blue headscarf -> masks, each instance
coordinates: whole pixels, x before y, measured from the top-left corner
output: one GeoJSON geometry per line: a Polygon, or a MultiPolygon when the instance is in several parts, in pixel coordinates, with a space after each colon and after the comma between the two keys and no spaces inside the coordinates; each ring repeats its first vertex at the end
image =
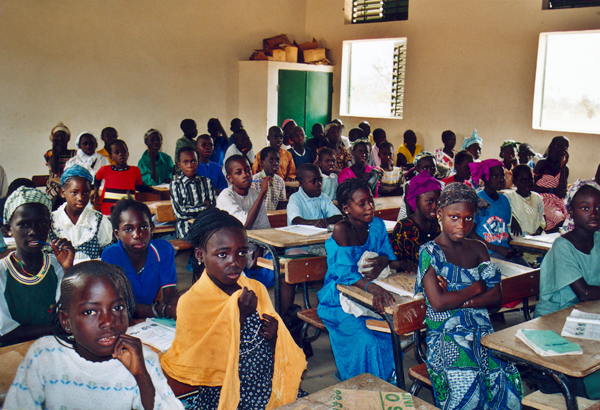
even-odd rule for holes
{"type": "Polygon", "coordinates": [[[478,138],[477,129],[475,129],[472,134],[472,136],[464,140],[462,146],[462,150],[464,150],[474,144],[479,144],[481,148],[482,146],[482,140],[479,136],[478,138]]]}
{"type": "Polygon", "coordinates": [[[68,179],[75,177],[81,177],[87,179],[93,185],[93,178],[89,171],[85,168],[79,165],[73,165],[64,171],[61,177],[61,185],[64,187],[68,179]]]}

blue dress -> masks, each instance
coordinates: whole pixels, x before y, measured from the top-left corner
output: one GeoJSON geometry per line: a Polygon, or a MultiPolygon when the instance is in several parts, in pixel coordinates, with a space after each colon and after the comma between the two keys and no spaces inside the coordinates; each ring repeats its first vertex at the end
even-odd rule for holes
{"type": "Polygon", "coordinates": [[[488,410],[521,409],[522,386],[520,376],[515,366],[492,357],[487,348],[481,345],[481,337],[494,332],[486,308],[462,308],[436,313],[431,307],[423,288],[423,277],[431,265],[437,274],[447,280],[447,291],[457,291],[465,288],[479,280],[484,280],[489,290],[501,281],[500,269],[492,262],[484,262],[474,268],[468,269],[456,266],[447,262],[444,252],[433,240],[420,247],[419,268],[415,290],[416,293],[424,292],[427,306],[425,323],[427,327],[427,366],[436,399],[436,406],[443,410],[456,409],[483,409],[488,410]]]}
{"type": "Polygon", "coordinates": [[[364,277],[358,271],[357,264],[364,251],[372,251],[377,253],[381,256],[387,256],[390,261],[397,260],[392,249],[384,223],[380,218],[374,218],[370,225],[368,238],[363,246],[340,247],[331,236],[325,243],[328,266],[323,288],[318,294],[319,304],[317,312],[329,331],[331,344],[337,367],[342,380],[348,379],[363,373],[370,373],[384,380],[389,378],[394,368],[392,341],[390,334],[372,331],[366,328],[366,317],[356,317],[343,311],[340,302],[340,293],[337,289],[337,284],[352,285],[364,277]]]}

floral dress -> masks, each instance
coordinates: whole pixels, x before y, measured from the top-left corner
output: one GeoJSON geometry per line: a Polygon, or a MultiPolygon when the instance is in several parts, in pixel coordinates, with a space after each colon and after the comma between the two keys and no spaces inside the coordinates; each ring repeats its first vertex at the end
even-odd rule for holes
{"type": "Polygon", "coordinates": [[[481,344],[481,337],[494,332],[486,308],[462,308],[436,313],[431,307],[423,288],[423,278],[430,266],[434,268],[437,275],[444,277],[447,281],[447,291],[456,291],[467,287],[477,280],[485,280],[488,290],[500,282],[501,276],[499,268],[491,262],[484,262],[471,269],[462,268],[448,263],[442,249],[432,240],[421,247],[418,273],[415,292],[424,292],[427,306],[425,323],[427,328],[427,368],[433,387],[437,407],[444,410],[455,409],[483,409],[488,410],[521,409],[522,386],[520,376],[515,366],[492,357],[488,349],[481,344]]]}

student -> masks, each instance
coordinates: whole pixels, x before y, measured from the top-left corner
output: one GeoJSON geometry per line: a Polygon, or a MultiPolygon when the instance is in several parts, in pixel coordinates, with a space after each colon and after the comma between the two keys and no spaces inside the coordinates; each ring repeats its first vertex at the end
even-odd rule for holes
{"type": "Polygon", "coordinates": [[[8,233],[15,238],[16,250],[0,261],[0,345],[4,346],[38,338],[51,333],[49,325],[51,320],[50,312],[54,306],[60,293],[59,286],[64,271],[72,266],[75,252],[69,241],[65,239],[53,240],[51,246],[54,254],[45,251],[43,242],[47,240],[51,224],[50,214],[51,202],[48,196],[35,188],[20,187],[7,198],[4,211],[4,220],[8,227],[8,233]]]}
{"type": "Polygon", "coordinates": [[[195,284],[181,297],[175,338],[171,347],[162,357],[162,367],[169,376],[182,383],[198,387],[198,391],[188,402],[191,409],[260,409],[277,407],[293,401],[298,397],[301,376],[306,366],[304,354],[295,343],[271,303],[268,292],[262,284],[246,277],[242,273],[249,250],[245,228],[238,219],[221,210],[211,208],[201,214],[195,222],[186,239],[195,246],[194,252],[198,262],[204,264],[205,272],[195,284]]]}
{"type": "MultiPolygon", "coordinates": [[[[216,193],[210,180],[203,176],[198,175],[197,170],[198,163],[196,150],[193,147],[181,147],[178,153],[177,164],[178,168],[182,170],[182,174],[177,176],[171,183],[169,189],[174,213],[177,219],[176,228],[176,235],[178,239],[181,239],[187,234],[194,220],[200,213],[208,208],[216,206],[216,193]]],[[[207,141],[211,141],[209,137],[207,141]]]]}
{"type": "Polygon", "coordinates": [[[542,160],[537,163],[534,170],[534,183],[533,191],[540,193],[542,195],[544,203],[544,213],[546,220],[546,232],[556,232],[562,225],[567,215],[564,205],[564,200],[567,191],[569,171],[567,164],[569,157],[568,149],[569,147],[569,140],[563,136],[558,136],[553,138],[542,160]]]}
{"type": "Polygon", "coordinates": [[[75,249],[75,260],[80,261],[91,259],[99,259],[103,251],[113,240],[111,221],[101,213],[91,209],[88,205],[92,190],[93,177],[86,169],[78,165],[74,165],[64,171],[61,180],[61,197],[67,201],[51,214],[52,228],[49,233],[50,239],[64,238],[70,241],[75,249]]]}
{"type": "Polygon", "coordinates": [[[369,122],[367,121],[363,121],[358,124],[358,128],[360,128],[364,133],[365,138],[369,139],[369,141],[371,145],[375,145],[374,137],[371,133],[371,127],[369,122]]]}
{"type": "Polygon", "coordinates": [[[130,319],[136,307],[129,282],[121,269],[100,261],[88,261],[75,266],[66,273],[61,285],[60,299],[53,312],[52,330],[55,335],[41,338],[30,347],[25,358],[19,368],[6,398],[5,408],[17,409],[52,408],[71,409],[82,408],[126,410],[137,409],[151,410],[156,408],[183,409],[181,402],[175,397],[163,374],[157,354],[135,337],[126,334],[130,319]]]}
{"type": "Polygon", "coordinates": [[[352,146],[349,150],[349,152],[353,158],[351,162],[352,166],[355,162],[354,158],[353,147],[354,143],[358,140],[363,140],[367,142],[367,158],[365,162],[368,165],[373,167],[374,163],[372,157],[371,149],[371,145],[368,139],[365,135],[363,130],[360,128],[352,128],[348,135],[349,140],[352,146]]]}
{"type": "Polygon", "coordinates": [[[93,200],[98,198],[98,193],[102,180],[105,180],[101,201],[101,212],[105,215],[110,215],[111,211],[111,206],[120,199],[137,190],[141,192],[161,193],[143,184],[140,169],[135,166],[131,166],[127,165],[129,154],[127,144],[122,140],[117,139],[112,142],[110,146],[111,157],[116,164],[113,166],[103,166],[97,173],[95,177],[95,190],[93,196],[93,200]]]}
{"type": "Polygon", "coordinates": [[[198,166],[197,171],[198,175],[208,178],[211,182],[215,190],[217,195],[228,186],[225,176],[222,170],[222,166],[211,160],[214,147],[213,140],[209,134],[201,134],[196,141],[196,149],[198,157],[198,166]]]}
{"type": "Polygon", "coordinates": [[[524,164],[529,166],[533,169],[535,168],[535,164],[541,159],[541,155],[535,152],[531,144],[527,143],[520,143],[518,150],[518,156],[519,164],[524,164]]]}
{"type": "Polygon", "coordinates": [[[466,238],[473,227],[473,222],[478,209],[487,206],[470,186],[460,183],[452,183],[443,190],[438,201],[437,214],[443,228],[439,236],[421,247],[415,293],[423,292],[427,306],[426,320],[427,368],[433,387],[437,407],[445,409],[462,409],[466,406],[475,409],[521,409],[521,400],[523,392],[520,375],[514,365],[502,361],[493,357],[481,343],[481,337],[494,331],[485,306],[499,304],[502,298],[500,269],[492,263],[486,247],[481,242],[466,238]]]}
{"type": "Polygon", "coordinates": [[[120,200],[112,207],[111,218],[114,234],[118,242],[106,248],[102,255],[102,261],[120,266],[125,272],[131,284],[135,298],[136,306],[135,317],[141,319],[149,317],[170,318],[176,318],[177,298],[177,275],[175,265],[175,252],[172,245],[168,241],[159,239],[151,241],[152,231],[152,216],[147,206],[129,197],[120,200]],[[162,300],[157,300],[160,291],[162,291],[162,300]]]}
{"type": "Polygon", "coordinates": [[[94,177],[97,171],[103,166],[110,165],[110,163],[106,157],[94,151],[97,149],[97,142],[95,136],[88,132],[82,132],[77,138],[75,142],[77,148],[77,154],[66,162],[65,166],[65,170],[75,165],[83,167],[94,177]]]}
{"type": "Polygon", "coordinates": [[[414,163],[415,156],[419,154],[422,150],[422,147],[417,143],[417,139],[416,135],[414,131],[409,129],[404,134],[404,142],[399,148],[397,153],[397,157],[396,166],[403,167],[406,171],[414,166],[417,166],[414,163]]]}
{"type": "Polygon", "coordinates": [[[315,154],[318,153],[319,148],[327,146],[329,142],[325,136],[323,125],[319,123],[317,123],[312,126],[311,133],[312,137],[306,141],[306,146],[312,150],[315,154]]]}
{"type": "Polygon", "coordinates": [[[252,176],[252,183],[251,187],[260,192],[261,182],[262,179],[268,177],[272,178],[272,180],[268,185],[268,189],[266,197],[264,201],[266,211],[273,211],[277,209],[280,201],[286,201],[286,189],[284,180],[278,173],[280,166],[280,150],[273,146],[269,146],[260,151],[259,158],[262,170],[252,176]]]}
{"type": "MultiPolygon", "coordinates": [[[[283,133],[280,127],[274,126],[268,130],[268,141],[270,146],[275,148],[279,151],[280,161],[280,165],[277,174],[285,181],[294,181],[296,178],[296,167],[292,155],[286,149],[282,148],[283,138],[283,133]]],[[[262,160],[258,157],[254,162],[252,168],[253,174],[259,173],[262,169],[262,160]]]]}
{"type": "Polygon", "coordinates": [[[447,130],[442,133],[441,137],[444,147],[435,150],[435,155],[436,159],[439,164],[443,164],[451,170],[454,168],[456,151],[454,149],[456,142],[456,136],[454,132],[450,130],[447,130]]]}
{"type": "Polygon", "coordinates": [[[394,161],[393,157],[394,147],[390,142],[384,141],[379,146],[378,151],[380,166],[383,171],[380,182],[379,191],[379,196],[399,196],[403,195],[403,187],[405,183],[404,173],[403,173],[402,168],[394,166],[394,161]]]}
{"type": "Polygon", "coordinates": [[[192,119],[185,119],[180,123],[180,127],[184,135],[176,141],[175,156],[173,157],[177,158],[177,153],[182,146],[187,146],[196,147],[195,139],[198,134],[197,126],[196,122],[192,119]]]}
{"type": "Polygon", "coordinates": [[[442,179],[445,184],[449,184],[455,182],[459,182],[464,183],[472,187],[471,178],[471,172],[469,164],[474,162],[474,158],[470,152],[466,150],[462,150],[456,154],[454,158],[455,162],[454,161],[455,174],[449,177],[442,179]]]}
{"type": "Polygon", "coordinates": [[[292,134],[290,139],[291,147],[288,151],[292,156],[294,164],[296,169],[301,165],[305,163],[314,163],[316,158],[315,153],[309,148],[304,146],[305,140],[306,139],[304,131],[302,127],[297,126],[292,130],[292,134]]]}
{"type": "Polygon", "coordinates": [[[349,151],[351,150],[351,143],[348,137],[342,135],[343,130],[345,127],[341,119],[338,118],[331,121],[333,123],[338,125],[339,126],[340,134],[340,139],[345,148],[349,151]]]}
{"type": "Polygon", "coordinates": [[[291,119],[287,119],[283,122],[282,126],[283,140],[283,144],[288,150],[291,145],[291,138],[293,131],[297,125],[295,121],[291,119]]]}
{"type": "Polygon", "coordinates": [[[69,129],[60,121],[52,130],[50,136],[50,141],[52,144],[52,149],[48,150],[44,155],[44,158],[49,169],[49,178],[46,187],[46,192],[52,199],[60,194],[60,185],[52,181],[53,178],[60,178],[64,170],[67,161],[76,155],[76,150],[72,150],[67,148],[68,143],[70,139],[71,133],[69,129]]]}
{"type": "Polygon", "coordinates": [[[322,178],[322,192],[326,194],[332,201],[336,200],[336,192],[338,185],[338,176],[336,172],[336,161],[334,152],[330,148],[325,148],[319,151],[317,159],[317,164],[320,170],[322,178]]]}
{"type": "Polygon", "coordinates": [[[307,225],[312,225],[324,228],[341,220],[342,216],[339,210],[328,196],[322,192],[322,177],[319,168],[313,164],[303,164],[298,169],[299,190],[290,196],[289,202],[287,208],[287,221],[288,225],[296,224],[307,225]]]}
{"type": "MultiPolygon", "coordinates": [[[[369,156],[369,144],[367,138],[360,138],[362,139],[355,140],[353,144],[354,164],[343,169],[338,176],[338,180],[340,184],[348,178],[358,178],[367,181],[373,176],[373,169],[376,167],[369,166],[366,162],[369,156]]],[[[378,178],[374,192],[376,198],[378,195],[378,190],[380,183],[378,178]]]]}
{"type": "Polygon", "coordinates": [[[382,314],[386,307],[393,306],[394,300],[391,294],[373,282],[387,265],[394,269],[399,266],[391,246],[383,220],[374,217],[374,203],[370,188],[365,181],[353,177],[339,185],[337,195],[339,205],[345,218],[335,225],[332,236],[325,242],[328,268],[323,287],[318,293],[319,303],[317,313],[328,329],[336,365],[342,381],[363,373],[369,373],[387,381],[394,369],[391,338],[389,334],[369,330],[366,326],[366,317],[356,317],[343,311],[341,305],[338,284],[353,286],[373,294],[373,307],[382,314]],[[375,252],[380,256],[367,260],[372,269],[363,274],[359,273],[357,264],[365,250],[375,252]]]}
{"type": "Polygon", "coordinates": [[[476,128],[472,134],[472,136],[464,140],[462,146],[462,150],[467,150],[473,157],[475,162],[478,162],[481,154],[482,146],[482,139],[478,136],[476,128]]]}
{"type": "Polygon", "coordinates": [[[438,180],[430,176],[426,171],[412,179],[406,197],[407,201],[415,211],[409,216],[397,222],[391,237],[392,247],[403,271],[416,273],[418,268],[419,250],[421,246],[437,237],[440,232],[440,228],[437,219],[437,203],[442,187],[438,180]]]}
{"type": "Polygon", "coordinates": [[[381,159],[379,156],[379,150],[381,144],[387,141],[387,137],[385,132],[382,128],[378,128],[373,131],[372,139],[374,140],[371,151],[371,155],[373,159],[373,164],[377,167],[381,166],[381,159]]]}
{"type": "MultiPolygon", "coordinates": [[[[406,193],[409,191],[412,179],[424,172],[426,172],[431,176],[435,176],[436,172],[436,161],[434,156],[431,152],[423,151],[416,155],[414,160],[415,168],[405,175],[411,178],[404,186],[404,192],[406,193]]],[[[409,216],[414,212],[407,200],[406,195],[402,201],[397,220],[399,221],[409,216]]]]}
{"type": "MultiPolygon", "coordinates": [[[[231,120],[230,125],[230,129],[232,133],[230,137],[228,143],[230,147],[234,142],[234,135],[242,130],[244,130],[244,126],[242,120],[238,118],[235,118],[231,120]]],[[[226,161],[226,156],[225,159],[226,161]]]]}
{"type": "Polygon", "coordinates": [[[501,144],[500,151],[500,158],[502,158],[504,166],[505,178],[505,189],[513,189],[513,175],[512,170],[518,163],[516,156],[516,150],[519,144],[513,140],[506,140],[501,144]]]}
{"type": "Polygon", "coordinates": [[[532,192],[533,184],[533,174],[531,168],[527,165],[517,165],[513,170],[513,182],[516,189],[507,191],[505,195],[508,199],[510,204],[512,217],[511,228],[511,233],[516,236],[533,235],[538,235],[542,233],[546,225],[543,209],[543,200],[540,194],[532,192]]]}
{"type": "Polygon", "coordinates": [[[478,192],[479,196],[490,204],[489,208],[478,212],[474,220],[475,227],[470,234],[470,238],[483,241],[489,249],[490,256],[498,259],[513,262],[525,266],[530,266],[522,256],[522,252],[514,249],[510,246],[511,239],[509,228],[511,221],[511,206],[506,196],[499,191],[504,189],[505,181],[503,163],[495,159],[489,159],[478,163],[472,162],[470,166],[474,181],[477,186],[482,179],[484,183],[484,189],[478,192]]]}
{"type": "Polygon", "coordinates": [[[138,166],[142,175],[142,180],[145,185],[154,186],[171,182],[173,174],[173,159],[167,154],[160,151],[163,143],[163,137],[159,130],[151,129],[144,134],[144,142],[147,148],[138,162],[138,166]]]}
{"type": "MultiPolygon", "coordinates": [[[[225,131],[219,120],[216,118],[211,118],[207,124],[208,133],[209,133],[212,140],[214,150],[213,150],[209,160],[218,164],[222,168],[223,165],[225,152],[226,152],[229,145],[227,136],[225,131]]],[[[198,140],[195,141],[198,143],[198,140]]]]}
{"type": "Polygon", "coordinates": [[[336,159],[336,167],[334,172],[338,174],[342,171],[341,170],[347,167],[352,159],[352,157],[340,139],[341,127],[336,123],[332,122],[325,127],[325,137],[328,141],[327,145],[317,149],[317,154],[326,147],[333,151],[336,159]]]}
{"type": "MultiPolygon", "coordinates": [[[[244,157],[250,164],[253,164],[255,159],[255,154],[252,148],[252,143],[247,133],[243,128],[234,134],[233,134],[231,138],[233,142],[229,147],[226,152],[224,158],[225,163],[228,158],[234,155],[240,155],[244,157]]],[[[224,173],[227,174],[226,170],[224,168],[224,173]]]]}
{"type": "Polygon", "coordinates": [[[110,165],[115,165],[114,161],[112,161],[110,154],[110,145],[114,140],[118,139],[118,133],[116,129],[112,127],[107,127],[102,130],[101,134],[101,138],[104,144],[103,148],[97,151],[97,153],[102,155],[108,159],[110,165]]]}
{"type": "MultiPolygon", "coordinates": [[[[12,181],[8,187],[6,197],[1,199],[0,200],[0,215],[3,219],[5,204],[9,196],[20,187],[24,186],[28,188],[36,188],[35,184],[30,179],[24,178],[17,178],[12,181]]],[[[8,225],[5,220],[0,220],[0,228],[2,231],[2,235],[9,236],[7,232],[8,225]]]]}

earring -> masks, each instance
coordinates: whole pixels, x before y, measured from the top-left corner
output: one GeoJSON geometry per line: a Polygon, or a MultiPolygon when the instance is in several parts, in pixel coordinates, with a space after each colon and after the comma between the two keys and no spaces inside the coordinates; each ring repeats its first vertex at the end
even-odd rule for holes
{"type": "Polygon", "coordinates": [[[200,259],[198,259],[198,265],[202,265],[203,263],[204,262],[200,259]]]}

